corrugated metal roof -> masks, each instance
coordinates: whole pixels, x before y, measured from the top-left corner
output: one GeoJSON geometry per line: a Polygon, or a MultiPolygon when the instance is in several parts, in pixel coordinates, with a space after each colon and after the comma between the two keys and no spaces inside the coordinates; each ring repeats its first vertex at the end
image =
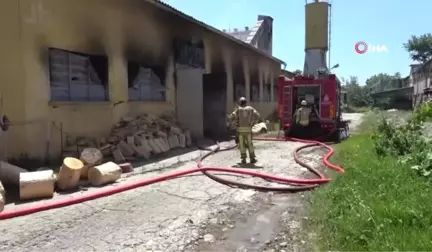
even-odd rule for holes
{"type": "Polygon", "coordinates": [[[251,45],[233,37],[201,21],[196,19],[193,17],[188,15],[166,3],[160,0],[145,0],[148,2],[155,5],[157,7],[175,14],[182,18],[183,18],[200,26],[211,32],[215,33],[232,41],[240,45],[248,48],[263,56],[272,60],[276,61],[281,64],[286,65],[286,63],[285,62],[266,53],[256,48],[251,45]]]}
{"type": "Polygon", "coordinates": [[[242,41],[249,44],[247,40],[249,36],[249,35],[251,32],[250,30],[246,31],[248,30],[242,30],[244,31],[231,32],[227,32],[227,34],[233,36],[233,37],[242,41]]]}

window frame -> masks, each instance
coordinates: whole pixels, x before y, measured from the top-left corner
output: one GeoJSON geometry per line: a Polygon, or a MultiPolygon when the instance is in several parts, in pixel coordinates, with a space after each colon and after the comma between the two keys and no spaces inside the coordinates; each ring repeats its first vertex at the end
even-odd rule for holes
{"type": "MultiPolygon", "coordinates": [[[[81,103],[90,102],[105,102],[109,101],[109,66],[108,57],[105,55],[99,55],[84,53],[61,49],[60,48],[48,47],[48,70],[50,93],[50,102],[77,102],[81,103]],[[72,68],[80,65],[75,65],[71,63],[71,55],[82,57],[87,57],[87,63],[85,67],[87,75],[87,79],[85,84],[86,88],[85,94],[85,99],[74,98],[73,93],[73,79],[72,68]],[[55,78],[54,65],[53,59],[56,55],[55,56],[55,51],[67,54],[67,62],[62,65],[67,68],[66,75],[68,79],[67,82],[67,88],[65,89],[67,93],[67,98],[58,94],[56,96],[56,85],[52,85],[57,81],[52,80],[55,78]],[[91,77],[91,72],[93,72],[100,81],[103,89],[102,96],[101,94],[102,99],[94,98],[92,100],[91,91],[91,86],[100,86],[97,84],[92,84],[91,77]],[[101,73],[95,68],[97,68],[92,61],[91,57],[97,57],[104,60],[105,74],[101,75],[101,73]]],[[[58,83],[65,84],[61,81],[58,81],[58,83]]],[[[79,84],[75,83],[77,89],[79,84]]],[[[92,60],[96,60],[95,58],[92,60]]]]}
{"type": "Polygon", "coordinates": [[[127,77],[128,99],[129,102],[166,102],[167,100],[166,72],[166,66],[152,66],[146,65],[137,61],[131,60],[127,60],[127,77]],[[146,98],[143,94],[143,90],[144,86],[142,82],[138,87],[138,99],[132,99],[131,94],[131,90],[133,83],[139,75],[140,68],[147,69],[151,70],[149,78],[154,78],[153,75],[157,77],[160,82],[161,88],[155,88],[153,83],[149,83],[150,92],[151,92],[150,98],[146,98]],[[131,65],[135,65],[137,67],[137,71],[135,75],[131,77],[131,65]],[[162,98],[160,99],[154,98],[156,92],[162,92],[162,98]],[[130,78],[133,77],[133,79],[130,78]]]}
{"type": "Polygon", "coordinates": [[[271,102],[271,84],[269,83],[264,83],[263,86],[263,102],[271,102]]]}

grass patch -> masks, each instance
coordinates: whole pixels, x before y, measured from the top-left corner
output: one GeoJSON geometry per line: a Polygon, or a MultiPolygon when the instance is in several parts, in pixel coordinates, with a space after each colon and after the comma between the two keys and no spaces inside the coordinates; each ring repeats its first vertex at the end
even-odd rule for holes
{"type": "Polygon", "coordinates": [[[427,203],[431,200],[432,190],[430,177],[421,176],[411,168],[409,164],[400,162],[400,157],[389,155],[378,155],[376,150],[377,146],[371,138],[373,130],[380,122],[380,116],[386,116],[396,123],[411,117],[413,113],[406,111],[386,112],[372,111],[365,114],[359,130],[360,135],[355,136],[336,146],[336,152],[333,162],[343,164],[346,171],[345,175],[336,176],[334,181],[328,185],[314,192],[311,199],[311,216],[309,224],[309,230],[316,232],[315,240],[312,245],[314,250],[331,251],[432,251],[432,207],[427,203]]]}
{"type": "Polygon", "coordinates": [[[412,111],[408,111],[400,110],[392,112],[389,112],[376,109],[374,109],[365,113],[362,118],[362,122],[356,130],[357,133],[362,134],[369,133],[373,131],[379,123],[381,118],[384,117],[389,118],[396,123],[400,121],[405,121],[411,117],[412,113],[412,111]]]}
{"type": "Polygon", "coordinates": [[[432,188],[428,180],[419,176],[407,167],[401,164],[393,157],[380,158],[375,153],[368,134],[353,137],[349,140],[337,146],[335,161],[343,164],[346,171],[344,175],[338,177],[326,187],[316,191],[312,197],[311,218],[311,229],[317,231],[317,249],[327,251],[417,251],[432,251],[432,208],[429,204],[432,193],[432,188]]]}

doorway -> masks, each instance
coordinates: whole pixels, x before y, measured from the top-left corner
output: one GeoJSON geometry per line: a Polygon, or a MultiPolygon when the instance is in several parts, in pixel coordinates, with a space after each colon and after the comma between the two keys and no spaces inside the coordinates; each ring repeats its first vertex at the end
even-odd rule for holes
{"type": "Polygon", "coordinates": [[[203,74],[203,126],[204,136],[208,138],[215,139],[219,139],[225,137],[227,133],[227,127],[226,123],[227,113],[226,107],[227,97],[227,78],[225,73],[213,73],[209,74],[203,74]]]}
{"type": "Polygon", "coordinates": [[[194,68],[177,64],[176,71],[176,114],[177,120],[182,127],[189,129],[194,138],[201,138],[203,135],[203,70],[200,68],[194,68]]]}

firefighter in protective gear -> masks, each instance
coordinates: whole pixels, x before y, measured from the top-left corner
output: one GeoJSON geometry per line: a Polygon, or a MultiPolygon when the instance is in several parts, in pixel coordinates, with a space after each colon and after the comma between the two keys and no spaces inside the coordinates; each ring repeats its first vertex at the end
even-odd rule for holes
{"type": "Polygon", "coordinates": [[[241,97],[239,101],[239,107],[235,109],[233,113],[231,113],[229,117],[230,121],[235,121],[237,125],[237,130],[239,143],[238,143],[241,156],[242,163],[246,163],[247,154],[246,151],[246,146],[249,153],[250,162],[255,163],[257,162],[254,150],[252,139],[252,126],[260,120],[260,114],[252,107],[247,105],[246,97],[241,97]]]}
{"type": "Polygon", "coordinates": [[[311,109],[312,108],[307,107],[307,102],[306,100],[302,100],[301,103],[301,107],[295,111],[294,118],[295,116],[295,123],[298,125],[304,126],[308,126],[310,121],[311,109]]]}

